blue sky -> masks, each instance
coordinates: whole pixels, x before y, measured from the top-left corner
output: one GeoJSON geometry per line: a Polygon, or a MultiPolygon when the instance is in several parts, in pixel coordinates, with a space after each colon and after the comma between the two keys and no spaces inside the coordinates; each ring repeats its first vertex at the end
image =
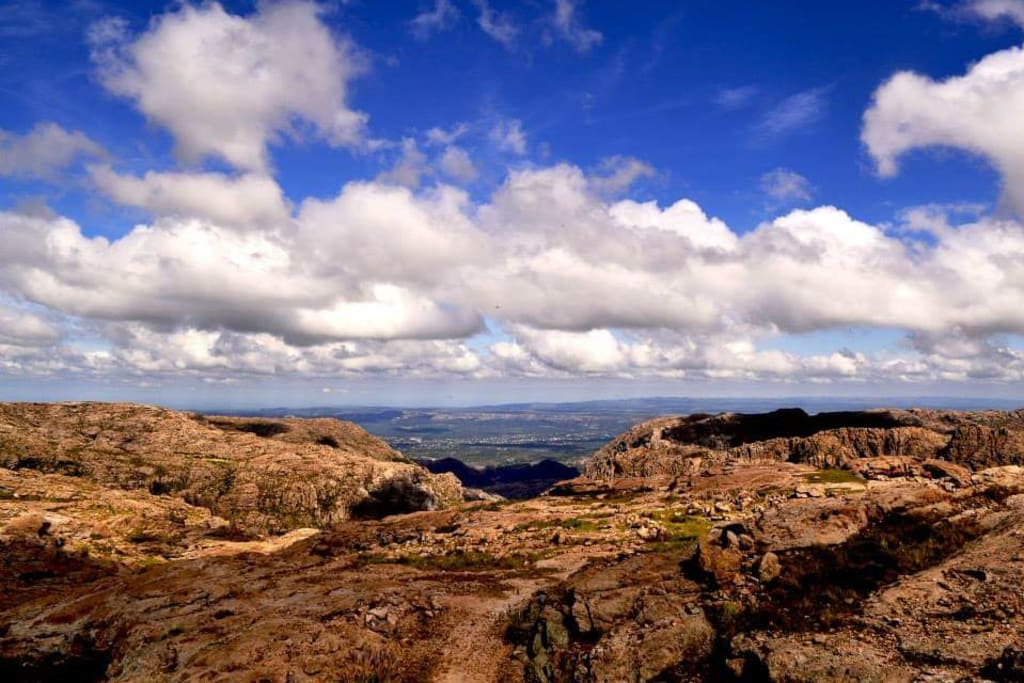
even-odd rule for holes
{"type": "Polygon", "coordinates": [[[120,3],[11,0],[0,4],[0,234],[9,247],[0,272],[0,398],[137,397],[181,404],[235,400],[241,391],[253,404],[289,402],[426,402],[443,394],[446,402],[649,394],[962,394],[1018,396],[1024,372],[1021,317],[1024,166],[1024,66],[1020,53],[1024,3],[1014,0],[947,2],[780,3],[419,0],[410,2],[120,3]]]}
{"type": "MultiPolygon", "coordinates": [[[[588,167],[614,155],[636,156],[655,166],[660,175],[637,189],[637,195],[668,201],[685,194],[741,232],[774,215],[758,184],[763,173],[782,166],[813,179],[815,201],[840,205],[869,221],[889,221],[900,207],[941,201],[995,202],[998,179],[983,161],[961,154],[919,154],[900,177],[879,183],[859,140],[862,114],[879,83],[898,70],[909,69],[938,78],[959,72],[982,56],[1020,43],[1019,31],[1011,25],[988,26],[951,20],[911,2],[727,4],[722,2],[647,2],[626,11],[615,2],[583,5],[583,20],[602,31],[602,41],[582,56],[568,43],[541,44],[545,2],[503,4],[522,28],[522,40],[510,51],[478,29],[471,3],[455,4],[461,13],[450,30],[425,41],[413,39],[407,23],[430,2],[345,2],[323,17],[326,24],[348,35],[365,51],[370,72],[353,84],[352,104],[372,115],[374,134],[391,140],[453,122],[509,117],[521,120],[538,145],[546,145],[551,158],[588,167]],[[765,119],[802,93],[813,96],[804,110],[794,109],[793,128],[765,128],[765,119]],[[737,100],[718,105],[732,90],[737,100]]],[[[88,131],[128,168],[173,167],[171,138],[121,100],[97,87],[82,26],[111,14],[126,18],[137,31],[170,6],[166,3],[82,3],[78,11],[64,9],[67,3],[7,2],[5,7],[2,124],[5,129],[24,132],[41,119],[88,131]]],[[[357,155],[307,143],[273,150],[279,179],[291,198],[334,195],[342,182],[376,174],[380,155],[357,155]]],[[[98,213],[87,225],[98,234],[123,230],[126,222],[98,213]]],[[[504,159],[494,159],[494,168],[475,190],[482,195],[502,178],[504,159]]],[[[53,189],[5,182],[2,190],[9,201],[27,190],[50,193],[53,189]]],[[[254,2],[223,3],[232,12],[251,13],[254,2]]],[[[82,196],[63,196],[68,207],[83,211],[82,196]]]]}

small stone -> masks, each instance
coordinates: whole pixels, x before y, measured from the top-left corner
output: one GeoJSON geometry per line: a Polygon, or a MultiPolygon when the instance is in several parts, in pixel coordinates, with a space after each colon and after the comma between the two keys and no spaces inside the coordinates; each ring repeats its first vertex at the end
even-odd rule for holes
{"type": "Polygon", "coordinates": [[[739,657],[726,659],[726,665],[736,679],[740,681],[743,677],[746,662],[745,658],[739,657]]]}
{"type": "Polygon", "coordinates": [[[781,573],[782,568],[778,556],[772,552],[768,552],[759,559],[757,570],[759,581],[763,584],[769,583],[777,578],[781,573]]]}

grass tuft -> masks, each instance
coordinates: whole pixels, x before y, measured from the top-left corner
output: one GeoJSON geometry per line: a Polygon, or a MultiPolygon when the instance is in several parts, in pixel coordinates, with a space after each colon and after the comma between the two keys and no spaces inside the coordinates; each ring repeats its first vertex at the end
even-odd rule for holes
{"type": "Polygon", "coordinates": [[[866,485],[866,480],[850,471],[838,469],[827,469],[803,475],[804,479],[809,483],[838,484],[853,484],[866,485]]]}

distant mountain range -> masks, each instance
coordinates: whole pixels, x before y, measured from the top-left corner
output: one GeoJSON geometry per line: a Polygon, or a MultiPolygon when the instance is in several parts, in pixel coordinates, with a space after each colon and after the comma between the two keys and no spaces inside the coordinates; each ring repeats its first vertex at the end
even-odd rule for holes
{"type": "Polygon", "coordinates": [[[838,398],[818,397],[741,398],[653,397],[558,403],[530,402],[513,404],[450,408],[407,408],[380,406],[331,406],[296,408],[281,407],[235,413],[268,417],[332,417],[356,423],[415,460],[433,461],[453,458],[473,467],[498,467],[551,460],[575,467],[615,436],[644,421],[658,416],[725,412],[758,413],[784,408],[800,408],[812,414],[828,411],[857,410],[882,406],[897,408],[910,407],[965,410],[976,409],[1012,409],[1024,404],[1024,400],[964,398],[960,397],[838,398]]]}
{"type": "Polygon", "coordinates": [[[902,408],[916,407],[953,410],[1008,409],[1024,406],[1024,399],[940,396],[856,397],[791,396],[760,398],[715,397],[650,397],[567,402],[527,402],[456,407],[335,406],[291,407],[284,406],[247,410],[203,410],[207,413],[271,416],[341,416],[354,422],[387,420],[407,414],[423,412],[457,414],[488,412],[505,413],[641,413],[654,415],[685,414],[696,412],[760,412],[789,407],[799,407],[810,413],[883,407],[902,408]]]}

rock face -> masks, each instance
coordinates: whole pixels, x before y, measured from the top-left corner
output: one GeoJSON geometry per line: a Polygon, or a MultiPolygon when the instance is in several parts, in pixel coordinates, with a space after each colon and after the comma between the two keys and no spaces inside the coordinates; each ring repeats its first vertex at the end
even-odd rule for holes
{"type": "Polygon", "coordinates": [[[58,475],[103,487],[177,498],[191,506],[206,509],[244,533],[282,533],[296,528],[328,526],[353,516],[373,516],[445,507],[461,500],[461,485],[451,475],[432,475],[357,426],[330,419],[256,419],[202,416],[137,405],[81,403],[77,404],[0,404],[0,467],[10,471],[58,475]]]}
{"type": "Polygon", "coordinates": [[[856,469],[864,459],[892,457],[920,461],[934,459],[960,465],[972,470],[1001,465],[1024,463],[1024,411],[1006,412],[991,411],[965,412],[926,410],[881,410],[825,413],[810,415],[797,408],[761,414],[727,414],[660,418],[640,424],[602,448],[587,465],[586,475],[596,478],[669,476],[692,476],[729,462],[770,460],[806,463],[821,468],[856,469]]]}

